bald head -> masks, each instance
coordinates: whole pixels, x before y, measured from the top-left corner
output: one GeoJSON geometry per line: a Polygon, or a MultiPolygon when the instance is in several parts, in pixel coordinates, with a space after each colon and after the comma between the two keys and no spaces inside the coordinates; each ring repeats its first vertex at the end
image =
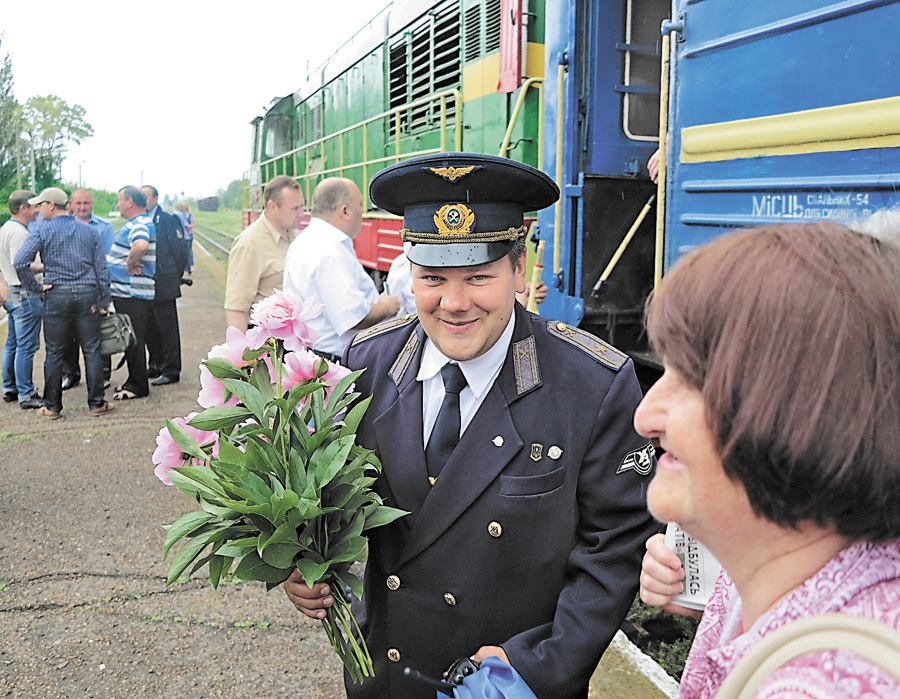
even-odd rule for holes
{"type": "Polygon", "coordinates": [[[91,194],[87,189],[80,188],[74,190],[70,198],[70,203],[72,212],[78,220],[86,223],[90,222],[93,209],[93,199],[91,194]]]}
{"type": "Polygon", "coordinates": [[[357,236],[361,228],[364,209],[362,195],[358,187],[352,180],[344,178],[326,178],[316,188],[313,195],[311,214],[326,221],[346,234],[352,239],[357,236]]]}

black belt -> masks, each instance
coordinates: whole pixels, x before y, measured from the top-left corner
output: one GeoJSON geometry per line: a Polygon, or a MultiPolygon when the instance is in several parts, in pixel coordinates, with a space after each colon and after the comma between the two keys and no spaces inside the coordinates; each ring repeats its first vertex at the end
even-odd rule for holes
{"type": "Polygon", "coordinates": [[[313,352],[317,355],[330,361],[336,363],[340,363],[341,357],[338,355],[333,354],[313,349],[313,352]]]}
{"type": "Polygon", "coordinates": [[[88,291],[95,290],[99,288],[94,285],[52,285],[48,291],[52,292],[57,290],[62,291],[88,291]]]}

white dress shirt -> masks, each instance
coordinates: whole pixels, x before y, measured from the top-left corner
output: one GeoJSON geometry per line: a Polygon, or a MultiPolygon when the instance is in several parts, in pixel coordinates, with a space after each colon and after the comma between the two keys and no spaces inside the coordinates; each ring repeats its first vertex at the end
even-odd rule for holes
{"type": "Polygon", "coordinates": [[[289,246],[285,262],[284,289],[306,300],[324,304],[322,315],[307,322],[311,328],[321,333],[322,337],[314,344],[316,350],[341,356],[355,333],[351,330],[364,319],[379,296],[374,283],[358,260],[350,237],[321,218],[313,216],[309,224],[289,246]]]}
{"type": "MultiPolygon", "coordinates": [[[[460,394],[460,437],[464,433],[497,377],[507,355],[514,329],[515,317],[513,312],[506,328],[496,343],[484,354],[474,359],[457,363],[465,376],[467,384],[460,394]]],[[[440,371],[445,364],[452,361],[440,352],[428,338],[424,347],[417,378],[423,385],[423,425],[424,447],[426,447],[445,394],[444,386],[440,371]]]]}

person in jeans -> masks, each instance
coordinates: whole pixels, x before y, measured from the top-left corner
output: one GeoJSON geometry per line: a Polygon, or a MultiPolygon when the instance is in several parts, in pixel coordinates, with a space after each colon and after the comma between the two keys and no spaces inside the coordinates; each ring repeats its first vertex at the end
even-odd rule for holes
{"type": "Polygon", "coordinates": [[[115,406],[104,398],[102,356],[100,352],[100,317],[106,313],[110,303],[109,273],[100,237],[96,231],[67,213],[68,194],[59,188],[47,188],[28,203],[38,207],[42,220],[37,222],[15,257],[14,266],[23,287],[30,292],[45,294],[44,331],[46,350],[44,369],[44,406],[38,409],[38,415],[57,420],[62,412],[62,384],[64,356],[71,337],[75,336],[84,357],[90,415],[97,416],[112,411],[115,406]],[[44,285],[39,283],[29,267],[39,252],[45,265],[44,285]]]}
{"type": "MultiPolygon", "coordinates": [[[[36,207],[29,205],[28,200],[35,197],[35,193],[27,190],[16,190],[9,196],[9,207],[12,217],[0,229],[0,273],[8,286],[4,307],[8,314],[8,331],[2,359],[3,395],[5,403],[18,400],[21,409],[37,409],[43,405],[33,383],[33,360],[40,343],[40,331],[43,307],[40,295],[23,288],[13,265],[13,259],[28,235],[27,227],[34,219],[37,212],[36,207]]],[[[34,263],[32,270],[40,271],[42,264],[34,263]]]]}

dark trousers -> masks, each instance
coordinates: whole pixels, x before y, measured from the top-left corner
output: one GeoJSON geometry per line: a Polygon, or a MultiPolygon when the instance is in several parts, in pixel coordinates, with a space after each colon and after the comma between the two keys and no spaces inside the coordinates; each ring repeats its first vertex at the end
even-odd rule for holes
{"type": "Polygon", "coordinates": [[[128,297],[114,297],[113,301],[117,312],[125,313],[130,316],[135,335],[136,342],[125,354],[126,361],[129,373],[128,378],[123,387],[140,397],[149,396],[149,382],[147,372],[146,345],[147,336],[152,324],[153,312],[151,300],[128,297]]]}
{"type": "Polygon", "coordinates": [[[55,286],[47,292],[44,307],[44,334],[46,350],[44,369],[44,400],[48,408],[56,413],[62,410],[62,385],[64,355],[73,335],[84,356],[89,408],[98,408],[104,404],[103,373],[103,359],[100,353],[100,317],[98,307],[98,289],[92,286],[55,286]]]}
{"type": "MultiPolygon", "coordinates": [[[[81,371],[79,363],[79,346],[77,340],[73,337],[70,342],[64,355],[63,364],[63,377],[69,377],[74,381],[80,381],[81,377],[81,371]]],[[[111,362],[110,357],[103,357],[104,367],[103,365],[104,379],[108,380],[111,374],[111,362]]]]}
{"type": "Polygon", "coordinates": [[[147,345],[149,352],[149,368],[151,373],[174,378],[179,378],[181,370],[181,353],[180,336],[176,300],[172,299],[163,301],[157,300],[152,301],[153,317],[147,338],[147,345]]]}

